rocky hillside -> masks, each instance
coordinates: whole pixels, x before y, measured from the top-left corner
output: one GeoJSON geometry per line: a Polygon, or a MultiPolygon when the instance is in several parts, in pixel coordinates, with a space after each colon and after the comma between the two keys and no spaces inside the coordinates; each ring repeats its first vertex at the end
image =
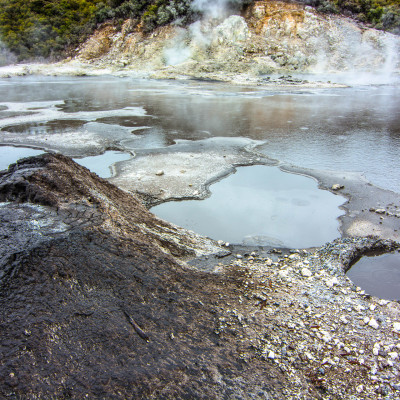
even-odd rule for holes
{"type": "Polygon", "coordinates": [[[126,71],[132,70],[152,73],[154,77],[169,77],[192,76],[225,79],[240,74],[255,76],[285,71],[320,72],[352,72],[367,71],[376,73],[389,74],[399,70],[400,38],[392,34],[370,28],[342,16],[321,14],[311,7],[302,4],[277,1],[256,1],[250,5],[242,15],[209,14],[202,19],[185,27],[170,24],[156,29],[150,33],[145,33],[137,20],[129,19],[124,22],[121,29],[110,23],[105,23],[79,49],[75,62],[99,68],[109,67],[126,71]]]}

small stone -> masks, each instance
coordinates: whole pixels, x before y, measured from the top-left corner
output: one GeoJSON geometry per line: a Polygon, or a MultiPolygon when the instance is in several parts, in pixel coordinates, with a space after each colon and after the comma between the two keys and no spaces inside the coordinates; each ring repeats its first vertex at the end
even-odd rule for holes
{"type": "Polygon", "coordinates": [[[371,318],[368,323],[368,325],[375,329],[378,329],[379,327],[379,325],[377,321],[373,318],[371,318]]]}
{"type": "Polygon", "coordinates": [[[348,322],[348,321],[345,316],[341,316],[340,319],[342,323],[347,324],[348,322]]]}
{"type": "Polygon", "coordinates": [[[160,176],[164,175],[164,171],[162,170],[158,170],[155,174],[158,176],[160,176]]]}
{"type": "Polygon", "coordinates": [[[237,254],[236,257],[237,259],[241,259],[244,257],[240,254],[237,254]]]}
{"type": "Polygon", "coordinates": [[[358,385],[356,388],[357,393],[361,394],[364,390],[364,386],[362,385],[358,385]]]}
{"type": "Polygon", "coordinates": [[[382,299],[380,300],[379,301],[379,305],[384,306],[388,304],[390,302],[387,300],[382,299]]]}
{"type": "Polygon", "coordinates": [[[327,343],[332,339],[332,336],[327,332],[323,332],[322,340],[327,343]]]}
{"type": "Polygon", "coordinates": [[[318,371],[319,374],[321,375],[325,375],[325,370],[323,368],[319,368],[318,371]]]}
{"type": "Polygon", "coordinates": [[[398,322],[394,322],[393,325],[393,331],[397,333],[400,333],[400,323],[398,322]]]}
{"type": "Polygon", "coordinates": [[[337,277],[333,277],[332,279],[329,279],[325,281],[325,284],[329,287],[331,288],[332,287],[335,285],[339,284],[339,279],[338,281],[337,277]]]}
{"type": "Polygon", "coordinates": [[[281,270],[277,273],[282,277],[287,277],[289,272],[288,270],[281,270]]]}
{"type": "Polygon", "coordinates": [[[269,351],[269,352],[267,356],[269,359],[275,359],[275,355],[273,351],[269,351]]]}
{"type": "Polygon", "coordinates": [[[339,184],[335,184],[333,185],[332,185],[331,189],[336,191],[339,190],[343,189],[344,187],[344,186],[339,184]]]}
{"type": "Polygon", "coordinates": [[[388,355],[392,360],[396,360],[398,357],[398,353],[396,352],[389,352],[388,355]]]}
{"type": "Polygon", "coordinates": [[[311,271],[307,268],[302,268],[301,271],[301,275],[305,277],[311,277],[312,275],[311,271]]]}
{"type": "Polygon", "coordinates": [[[379,214],[383,214],[387,211],[384,209],[375,209],[375,213],[379,214]]]}
{"type": "Polygon", "coordinates": [[[314,360],[314,358],[311,353],[307,352],[304,353],[304,354],[310,361],[314,360]]]}

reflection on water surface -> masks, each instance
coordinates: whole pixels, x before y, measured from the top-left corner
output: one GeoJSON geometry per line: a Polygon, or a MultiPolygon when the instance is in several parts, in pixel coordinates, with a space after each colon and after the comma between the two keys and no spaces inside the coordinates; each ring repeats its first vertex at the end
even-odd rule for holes
{"type": "Polygon", "coordinates": [[[110,178],[113,174],[112,169],[112,165],[117,162],[128,160],[131,158],[131,154],[118,151],[107,151],[100,155],[74,159],[74,161],[83,166],[87,168],[92,172],[103,178],[110,178]]]}
{"type": "Polygon", "coordinates": [[[344,213],[338,207],[344,203],[344,198],[318,188],[316,182],[309,178],[280,171],[277,167],[254,166],[238,168],[236,173],[210,186],[211,196],[204,200],[194,200],[164,203],[151,209],[159,217],[211,238],[237,244],[282,246],[298,248],[319,246],[340,236],[338,217],[344,213]]]}
{"type": "Polygon", "coordinates": [[[29,148],[18,147],[6,146],[0,146],[0,170],[7,169],[10,164],[15,163],[18,159],[28,157],[35,156],[43,153],[43,150],[37,150],[29,148]]]}
{"type": "Polygon", "coordinates": [[[368,294],[376,296],[380,298],[394,300],[400,300],[400,253],[396,252],[377,256],[365,256],[355,263],[347,273],[347,275],[353,282],[355,284],[365,290],[368,294]]]}
{"type": "MultiPolygon", "coordinates": [[[[26,129],[9,104],[27,105],[19,113],[33,112],[37,102],[50,102],[47,114],[44,103],[40,105],[42,114],[33,121],[41,128],[34,128],[36,134],[51,132],[58,126],[52,119],[78,120],[95,121],[111,131],[117,126],[125,129],[124,145],[131,151],[137,148],[151,148],[171,145],[177,140],[201,140],[216,136],[229,137],[245,137],[264,142],[258,149],[268,156],[302,167],[317,169],[363,172],[370,181],[379,186],[400,192],[400,163],[400,92],[396,86],[378,86],[332,89],[286,89],[259,87],[245,87],[194,81],[177,82],[145,81],[109,77],[63,78],[50,77],[40,78],[26,77],[0,81],[0,113],[10,116],[0,120],[0,128],[10,127],[15,132],[26,129]],[[141,117],[136,111],[130,112],[128,107],[143,107],[148,116],[141,117]],[[102,117],[99,112],[107,113],[102,117]]],[[[73,128],[83,137],[88,127],[78,121],[73,128]]],[[[24,115],[23,123],[29,127],[29,115],[24,115]]]]}

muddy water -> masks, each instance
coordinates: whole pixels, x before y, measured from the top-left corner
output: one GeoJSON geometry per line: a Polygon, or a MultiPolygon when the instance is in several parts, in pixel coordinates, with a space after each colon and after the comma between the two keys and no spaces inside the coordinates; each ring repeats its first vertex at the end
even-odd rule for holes
{"type": "Polygon", "coordinates": [[[211,195],[208,199],[164,203],[150,210],[162,218],[211,238],[237,244],[272,246],[296,248],[319,246],[340,236],[338,218],[343,213],[338,207],[343,204],[344,199],[327,191],[319,190],[315,181],[306,177],[282,172],[276,167],[253,166],[238,168],[235,173],[210,187],[211,195]]]}
{"type": "Polygon", "coordinates": [[[0,142],[6,144],[12,142],[51,148],[59,147],[62,152],[74,156],[97,155],[114,146],[125,149],[165,147],[180,139],[196,140],[219,136],[228,137],[246,137],[260,142],[258,150],[268,156],[302,167],[318,169],[362,172],[374,185],[400,192],[400,166],[398,162],[400,154],[400,92],[397,87],[383,86],[362,86],[354,88],[328,89],[274,89],[262,87],[245,87],[190,81],[182,82],[136,81],[126,78],[27,78],[6,79],[0,80],[0,142]],[[63,143],[62,137],[69,138],[63,143]]]}
{"type": "Polygon", "coordinates": [[[96,156],[92,156],[76,159],[74,159],[77,163],[86,167],[99,176],[103,178],[110,178],[113,174],[113,165],[118,162],[128,160],[131,158],[131,154],[117,151],[107,151],[100,155],[96,156]]]}
{"type": "Polygon", "coordinates": [[[393,300],[400,300],[400,253],[397,252],[388,254],[362,257],[357,263],[355,263],[347,273],[347,275],[355,284],[363,289],[367,293],[381,298],[393,300]]]}
{"type": "MultiPolygon", "coordinates": [[[[193,81],[170,82],[133,80],[129,78],[100,77],[60,78],[54,77],[25,77],[0,80],[0,144],[32,147],[61,152],[77,159],[102,176],[109,176],[109,166],[123,162],[120,157],[140,152],[151,157],[152,152],[167,148],[178,141],[197,142],[205,146],[214,137],[251,139],[252,152],[275,159],[283,163],[319,170],[348,171],[360,172],[375,185],[400,193],[400,92],[396,86],[360,86],[352,88],[321,89],[235,86],[216,83],[193,81]]],[[[257,228],[240,235],[242,241],[246,235],[250,242],[264,241],[269,236],[283,243],[293,243],[290,231],[282,237],[277,233],[266,232],[257,228]]],[[[261,199],[257,204],[251,203],[250,197],[241,200],[240,209],[235,211],[236,217],[240,211],[261,209],[261,199]]],[[[311,236],[314,230],[306,231],[306,223],[297,221],[291,225],[303,226],[303,236],[311,236]]],[[[337,224],[336,217],[342,212],[334,205],[335,212],[328,212],[330,220],[337,224]]],[[[5,157],[6,146],[0,149],[0,157],[5,164],[14,161],[5,157]]],[[[321,236],[319,244],[338,235],[336,225],[334,235],[321,236]]],[[[284,203],[277,200],[272,208],[280,208],[284,203]]],[[[219,233],[209,235],[233,241],[219,233]]],[[[287,203],[294,203],[297,195],[293,195],[287,203]]],[[[297,213],[306,213],[304,205],[297,213]]],[[[284,215],[280,213],[279,219],[284,222],[284,215]]],[[[313,206],[319,212],[323,206],[313,206]]],[[[277,224],[283,230],[286,223],[277,224]]],[[[169,157],[175,157],[172,149],[169,157]]],[[[257,181],[255,187],[262,185],[257,181]]]]}
{"type": "Polygon", "coordinates": [[[27,157],[35,156],[43,153],[43,150],[37,150],[28,148],[8,146],[0,146],[0,171],[8,168],[9,164],[14,163],[19,159],[27,157]]]}

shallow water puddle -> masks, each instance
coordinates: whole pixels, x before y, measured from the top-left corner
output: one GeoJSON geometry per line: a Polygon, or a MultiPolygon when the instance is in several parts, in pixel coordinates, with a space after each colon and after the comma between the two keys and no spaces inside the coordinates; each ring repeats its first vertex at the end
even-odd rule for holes
{"type": "Polygon", "coordinates": [[[211,196],[204,200],[194,200],[163,203],[150,210],[163,219],[211,238],[237,244],[295,247],[302,248],[319,246],[340,236],[338,217],[344,213],[339,208],[345,201],[343,197],[318,189],[317,183],[311,178],[283,172],[277,167],[254,166],[237,168],[237,172],[210,186],[211,196]]]}
{"type": "Polygon", "coordinates": [[[44,151],[35,149],[22,147],[4,146],[0,146],[0,170],[7,169],[10,164],[14,163],[18,160],[22,158],[38,155],[44,153],[44,151]]]}
{"type": "Polygon", "coordinates": [[[112,168],[113,164],[117,162],[129,160],[132,156],[129,153],[117,151],[107,151],[100,155],[81,158],[75,158],[74,161],[83,166],[87,168],[92,172],[103,178],[109,178],[113,175],[112,168]]]}
{"type": "Polygon", "coordinates": [[[397,252],[380,255],[368,256],[363,257],[352,266],[346,274],[354,284],[362,288],[367,293],[384,299],[395,300],[400,300],[400,253],[397,252]]]}

